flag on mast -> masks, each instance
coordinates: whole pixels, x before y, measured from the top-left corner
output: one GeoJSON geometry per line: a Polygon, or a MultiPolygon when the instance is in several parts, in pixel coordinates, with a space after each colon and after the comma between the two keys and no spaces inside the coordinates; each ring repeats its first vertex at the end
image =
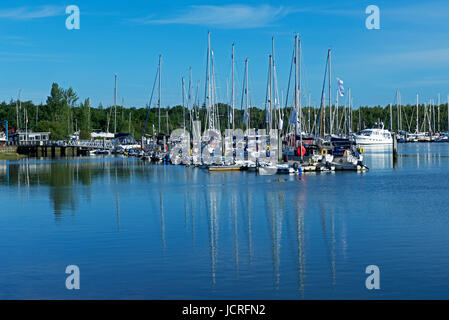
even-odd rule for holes
{"type": "Polygon", "coordinates": [[[339,96],[342,97],[344,96],[344,92],[343,81],[341,79],[337,78],[338,90],[339,96]]]}
{"type": "Polygon", "coordinates": [[[298,119],[297,118],[297,113],[295,108],[293,108],[292,111],[289,121],[289,124],[293,125],[294,123],[295,125],[298,119]]]}

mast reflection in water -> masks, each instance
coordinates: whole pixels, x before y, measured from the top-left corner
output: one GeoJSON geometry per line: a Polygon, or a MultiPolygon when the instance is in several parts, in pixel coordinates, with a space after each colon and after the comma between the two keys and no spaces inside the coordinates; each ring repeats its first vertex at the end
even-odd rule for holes
{"type": "Polygon", "coordinates": [[[65,298],[216,299],[407,298],[444,298],[449,288],[449,276],[446,271],[449,260],[448,206],[449,170],[449,150],[445,144],[399,145],[399,157],[394,164],[390,153],[368,150],[364,156],[371,171],[364,173],[307,174],[300,176],[259,176],[249,172],[209,173],[200,169],[177,166],[156,166],[133,159],[115,158],[46,161],[28,160],[0,163],[0,299],[23,298],[65,298]],[[373,292],[365,289],[365,267],[372,264],[379,265],[381,272],[381,291],[373,292]],[[77,264],[81,271],[81,290],[74,292],[65,289],[65,266],[77,264]]]}

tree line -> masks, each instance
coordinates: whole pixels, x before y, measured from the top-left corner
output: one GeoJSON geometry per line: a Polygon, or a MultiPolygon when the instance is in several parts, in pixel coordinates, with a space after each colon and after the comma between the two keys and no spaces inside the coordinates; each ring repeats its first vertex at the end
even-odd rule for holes
{"type": "MultiPolygon", "coordinates": [[[[157,108],[112,106],[105,107],[101,105],[92,108],[89,97],[81,102],[73,88],[63,89],[57,83],[53,83],[45,104],[35,104],[31,101],[12,100],[8,102],[3,101],[0,105],[0,120],[7,120],[10,128],[18,128],[31,131],[50,132],[52,140],[66,140],[76,131],[80,131],[80,139],[89,139],[91,131],[96,130],[107,132],[128,133],[138,140],[141,138],[144,127],[146,135],[158,134],[160,125],[160,133],[168,134],[173,130],[185,126],[190,129],[190,123],[192,119],[201,121],[203,129],[206,123],[207,113],[205,105],[195,106],[190,110],[180,105],[157,108]]],[[[393,105],[390,111],[390,106],[361,106],[350,111],[343,106],[338,106],[338,112],[332,106],[332,112],[334,116],[333,131],[347,132],[349,128],[353,131],[371,127],[376,123],[383,122],[386,128],[390,128],[390,112],[392,113],[392,127],[394,131],[402,130],[414,132],[416,127],[416,106],[408,105],[399,106],[393,105]]],[[[448,131],[448,106],[442,105],[432,107],[419,104],[418,121],[420,131],[448,131]]],[[[302,120],[304,129],[314,132],[319,118],[318,107],[302,107],[302,120]]],[[[249,111],[250,117],[250,126],[254,128],[266,128],[267,111],[263,108],[251,107],[249,111]]],[[[230,108],[228,104],[218,103],[216,107],[218,116],[221,131],[229,127],[230,108]]],[[[236,108],[234,112],[234,121],[235,127],[246,129],[244,125],[244,110],[236,108]]],[[[285,129],[290,122],[292,107],[281,108],[281,116],[285,129]]],[[[328,105],[323,111],[324,119],[323,127],[328,134],[330,127],[330,109],[328,105]]]]}

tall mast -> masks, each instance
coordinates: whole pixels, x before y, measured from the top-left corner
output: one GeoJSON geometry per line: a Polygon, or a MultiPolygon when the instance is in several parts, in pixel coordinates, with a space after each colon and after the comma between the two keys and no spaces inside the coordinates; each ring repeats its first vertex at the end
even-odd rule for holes
{"type": "Polygon", "coordinates": [[[193,68],[189,67],[189,77],[188,92],[188,96],[187,107],[189,108],[192,104],[191,97],[192,99],[191,89],[192,91],[192,69],[193,68]]]}
{"type": "Polygon", "coordinates": [[[182,77],[182,100],[183,116],[183,126],[184,130],[186,129],[185,108],[185,90],[184,77],[182,77]]]}
{"type": "Polygon", "coordinates": [[[438,113],[438,131],[439,133],[441,128],[440,127],[440,102],[441,104],[440,97],[440,93],[438,93],[438,107],[437,105],[438,113]]]}
{"type": "Polygon", "coordinates": [[[161,129],[161,62],[162,58],[160,54],[159,56],[159,60],[158,69],[159,69],[158,74],[158,111],[159,115],[158,120],[158,133],[160,133],[161,129]]]}
{"type": "Polygon", "coordinates": [[[431,104],[432,103],[431,105],[432,109],[432,119],[433,123],[432,128],[432,132],[435,132],[437,128],[436,129],[435,120],[435,102],[432,98],[431,102],[432,100],[431,104]]]}
{"type": "Polygon", "coordinates": [[[114,96],[114,134],[118,133],[117,132],[117,119],[116,115],[117,111],[117,74],[115,74],[115,79],[114,96]]]}
{"type": "Polygon", "coordinates": [[[232,67],[232,85],[231,102],[232,126],[232,130],[236,129],[235,128],[234,125],[235,122],[234,118],[235,100],[235,89],[234,70],[234,42],[232,45],[232,67]]]}
{"type": "Polygon", "coordinates": [[[208,32],[207,56],[206,74],[205,93],[205,101],[207,113],[207,120],[209,123],[209,128],[212,129],[213,127],[213,119],[211,119],[211,100],[210,102],[211,96],[210,75],[211,71],[210,64],[211,55],[210,54],[210,32],[208,32]]]}
{"type": "Polygon", "coordinates": [[[294,100],[294,105],[296,117],[295,122],[295,140],[294,138],[295,144],[295,148],[296,146],[296,133],[297,135],[299,130],[298,125],[298,36],[296,33],[295,38],[295,65],[295,81],[294,100]]]}
{"type": "Polygon", "coordinates": [[[325,98],[326,93],[324,91],[323,94],[323,134],[322,138],[323,136],[323,140],[326,135],[326,105],[325,107],[326,101],[326,96],[325,98]]]}
{"type": "Polygon", "coordinates": [[[167,130],[166,134],[169,135],[169,119],[168,110],[168,106],[166,109],[166,124],[167,130]]]}
{"type": "Polygon", "coordinates": [[[248,59],[246,59],[245,62],[245,75],[246,99],[246,106],[247,118],[246,125],[247,131],[249,128],[250,121],[249,106],[249,97],[248,78],[248,59]]]}
{"type": "MultiPolygon", "coordinates": [[[[298,99],[299,117],[299,121],[300,139],[300,143],[301,149],[302,151],[303,142],[302,131],[302,114],[301,97],[302,93],[301,88],[301,41],[298,37],[298,76],[299,80],[298,87],[298,99]]],[[[302,154],[301,156],[301,160],[303,158],[302,154]]]]}
{"type": "Polygon", "coordinates": [[[298,74],[299,72],[298,77],[299,81],[298,86],[298,98],[299,118],[299,123],[300,139],[301,155],[301,159],[303,159],[302,151],[303,147],[303,143],[302,130],[303,132],[302,125],[302,114],[301,97],[302,93],[301,88],[301,41],[298,37],[298,74]]]}
{"type": "Polygon", "coordinates": [[[390,101],[390,132],[393,132],[393,106],[390,101]]]}
{"type": "Polygon", "coordinates": [[[339,93],[338,86],[337,84],[336,94],[336,98],[335,113],[334,118],[336,118],[335,124],[335,128],[336,127],[334,131],[336,132],[334,133],[338,133],[338,128],[339,130],[338,123],[338,109],[339,93]]]}
{"type": "Polygon", "coordinates": [[[358,111],[359,115],[358,119],[359,117],[358,121],[359,119],[358,123],[359,123],[358,127],[358,131],[362,130],[361,129],[361,108],[359,105],[358,111]]]}
{"type": "Polygon", "coordinates": [[[216,87],[215,83],[214,62],[214,52],[211,48],[211,105],[213,124],[213,129],[215,129],[220,130],[219,125],[219,116],[218,107],[216,104],[216,93],[215,89],[216,87]]]}
{"type": "Polygon", "coordinates": [[[272,106],[272,57],[273,56],[269,55],[269,85],[268,89],[269,101],[269,108],[268,113],[269,111],[268,120],[268,132],[272,131],[271,130],[271,124],[272,106]]]}
{"type": "Polygon", "coordinates": [[[20,124],[19,119],[20,118],[19,113],[20,113],[19,110],[20,109],[19,104],[21,107],[21,89],[19,89],[18,95],[18,99],[16,103],[16,114],[17,118],[16,131],[20,128],[20,124]]]}
{"type": "MultiPolygon", "coordinates": [[[[279,97],[277,85],[277,80],[276,69],[275,58],[274,37],[272,37],[272,84],[273,100],[274,110],[275,116],[277,113],[277,119],[276,117],[274,121],[275,125],[277,123],[279,127],[280,125],[281,113],[280,114],[279,101],[279,97]],[[278,108],[279,110],[278,109],[276,113],[276,108],[278,108]]],[[[282,127],[277,129],[282,130],[282,127]]]]}
{"type": "Polygon", "coordinates": [[[418,116],[419,112],[418,103],[419,96],[417,93],[416,98],[416,133],[420,132],[419,131],[419,120],[418,116]]]}
{"type": "Polygon", "coordinates": [[[328,77],[329,94],[328,98],[329,104],[329,119],[330,123],[329,134],[332,134],[333,126],[332,110],[331,93],[331,49],[329,49],[329,56],[328,73],[329,73],[328,77]]]}
{"type": "Polygon", "coordinates": [[[310,119],[311,115],[311,94],[309,91],[308,98],[308,132],[310,135],[311,131],[311,123],[310,119]]]}
{"type": "Polygon", "coordinates": [[[348,100],[349,98],[348,107],[348,131],[350,135],[352,131],[352,109],[351,92],[351,88],[348,88],[348,100]]]}
{"type": "Polygon", "coordinates": [[[396,97],[397,113],[398,114],[397,121],[398,121],[397,124],[397,130],[399,134],[400,128],[400,118],[401,114],[399,98],[399,91],[397,88],[396,97]]]}

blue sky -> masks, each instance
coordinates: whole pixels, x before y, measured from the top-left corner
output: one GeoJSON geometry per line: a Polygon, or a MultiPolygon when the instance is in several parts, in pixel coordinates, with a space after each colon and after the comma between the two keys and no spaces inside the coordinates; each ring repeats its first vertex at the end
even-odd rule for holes
{"type": "Polygon", "coordinates": [[[295,32],[301,36],[303,93],[310,93],[314,101],[319,100],[327,49],[332,48],[333,77],[343,78],[345,88],[351,88],[355,106],[393,103],[396,89],[400,89],[403,103],[414,103],[416,92],[427,101],[440,93],[444,102],[449,92],[449,5],[446,1],[329,1],[194,1],[88,1],[84,0],[62,1],[20,1],[2,0],[0,7],[0,100],[16,99],[18,89],[22,89],[22,100],[45,101],[53,81],[64,87],[72,86],[82,99],[90,97],[94,107],[101,103],[106,106],[113,104],[114,73],[118,73],[118,100],[124,98],[125,106],[144,106],[148,101],[160,53],[163,60],[162,105],[181,104],[181,76],[188,78],[188,68],[192,67],[194,84],[200,80],[200,101],[204,101],[207,31],[211,30],[212,46],[214,51],[218,99],[227,103],[226,81],[230,79],[231,61],[231,44],[236,43],[237,96],[240,96],[245,57],[249,59],[250,92],[252,105],[264,106],[268,63],[268,56],[271,51],[271,36],[275,37],[277,72],[279,91],[285,95],[295,32]],[[66,30],[65,25],[65,7],[72,4],[79,6],[81,13],[81,30],[66,30]],[[380,7],[380,30],[365,29],[365,8],[372,4],[380,7]]]}

